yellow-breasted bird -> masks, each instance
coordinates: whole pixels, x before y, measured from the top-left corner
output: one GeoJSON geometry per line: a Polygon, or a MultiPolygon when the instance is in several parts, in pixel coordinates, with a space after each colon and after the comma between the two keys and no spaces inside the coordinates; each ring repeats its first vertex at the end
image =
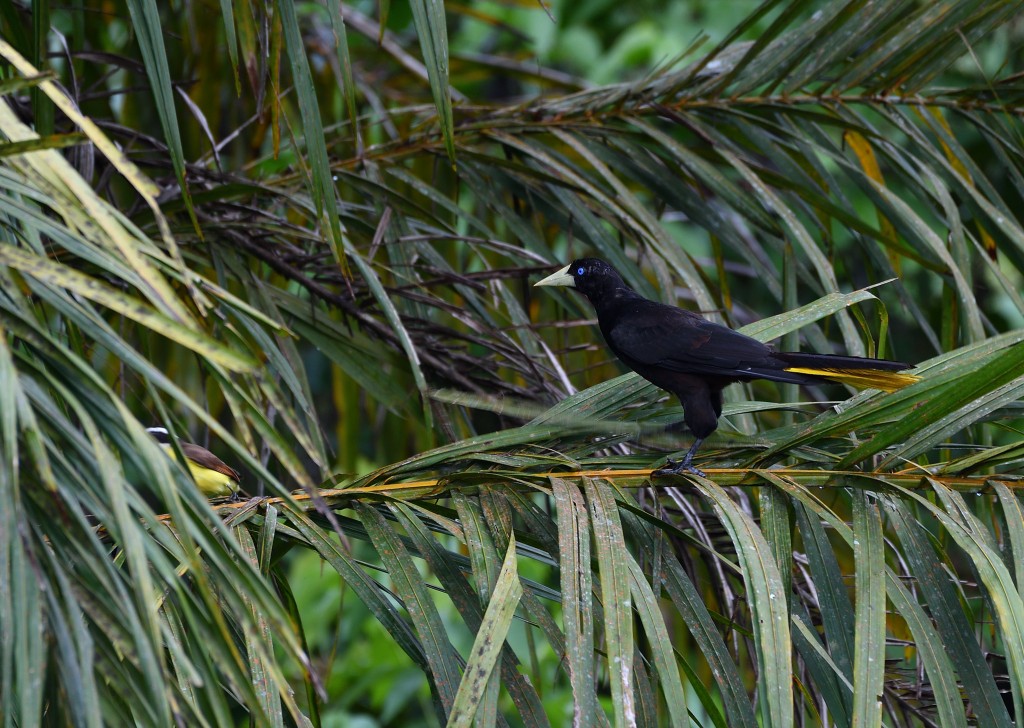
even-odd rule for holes
{"type": "MultiPolygon", "coordinates": [[[[178,441],[178,445],[186,460],[186,465],[201,492],[209,498],[229,496],[232,500],[237,500],[240,487],[240,476],[237,472],[208,450],[193,443],[178,441]]],[[[165,451],[174,456],[175,452],[167,429],[162,427],[151,427],[146,430],[154,437],[165,451]]]]}
{"type": "Polygon", "coordinates": [[[895,361],[848,356],[776,351],[755,339],[708,320],[690,311],[647,299],[630,288],[613,267],[603,260],[583,257],[536,283],[535,286],[572,286],[588,298],[596,310],[599,326],[608,346],[623,363],[648,381],[676,395],[684,408],[684,422],[697,439],[681,461],[670,460],[663,472],[673,473],[690,472],[703,475],[691,462],[703,440],[716,430],[722,409],[722,389],[730,383],[760,379],[807,385],[823,378],[860,387],[893,391],[919,380],[916,375],[901,373],[911,365],[895,361]]]}

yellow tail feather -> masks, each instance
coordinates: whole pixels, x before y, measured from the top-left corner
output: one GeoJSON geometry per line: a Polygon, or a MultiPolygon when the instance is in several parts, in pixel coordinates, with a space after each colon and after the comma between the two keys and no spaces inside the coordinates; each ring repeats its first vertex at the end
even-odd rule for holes
{"type": "Polygon", "coordinates": [[[918,381],[921,377],[911,374],[883,370],[867,369],[838,369],[791,367],[784,371],[818,376],[861,388],[875,388],[890,392],[894,391],[918,381]]]}

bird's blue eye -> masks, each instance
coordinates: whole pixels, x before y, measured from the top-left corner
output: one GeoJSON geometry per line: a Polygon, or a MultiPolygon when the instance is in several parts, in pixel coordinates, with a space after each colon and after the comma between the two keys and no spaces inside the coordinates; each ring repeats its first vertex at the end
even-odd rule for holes
{"type": "Polygon", "coordinates": [[[584,267],[580,266],[582,267],[578,267],[576,273],[581,276],[584,275],[585,271],[584,267]]]}

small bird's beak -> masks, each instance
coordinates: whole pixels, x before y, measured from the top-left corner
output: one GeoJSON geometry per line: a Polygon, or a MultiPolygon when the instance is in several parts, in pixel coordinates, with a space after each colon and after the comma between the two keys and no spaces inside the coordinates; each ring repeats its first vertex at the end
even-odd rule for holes
{"type": "Polygon", "coordinates": [[[560,286],[575,287],[575,282],[573,277],[569,272],[571,265],[570,264],[534,284],[534,287],[545,286],[560,286]]]}

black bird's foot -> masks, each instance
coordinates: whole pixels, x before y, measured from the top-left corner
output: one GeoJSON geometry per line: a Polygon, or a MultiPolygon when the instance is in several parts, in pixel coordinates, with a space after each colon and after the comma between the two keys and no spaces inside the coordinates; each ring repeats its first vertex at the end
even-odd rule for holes
{"type": "Polygon", "coordinates": [[[677,475],[688,473],[696,475],[700,477],[707,477],[704,472],[692,465],[693,458],[705,438],[702,437],[697,439],[681,461],[677,461],[669,458],[663,468],[655,470],[652,474],[677,475]]]}
{"type": "Polygon", "coordinates": [[[664,466],[655,470],[652,474],[663,475],[678,475],[688,473],[696,475],[700,477],[706,477],[706,473],[692,465],[689,457],[682,460],[676,460],[669,458],[664,466]]]}

